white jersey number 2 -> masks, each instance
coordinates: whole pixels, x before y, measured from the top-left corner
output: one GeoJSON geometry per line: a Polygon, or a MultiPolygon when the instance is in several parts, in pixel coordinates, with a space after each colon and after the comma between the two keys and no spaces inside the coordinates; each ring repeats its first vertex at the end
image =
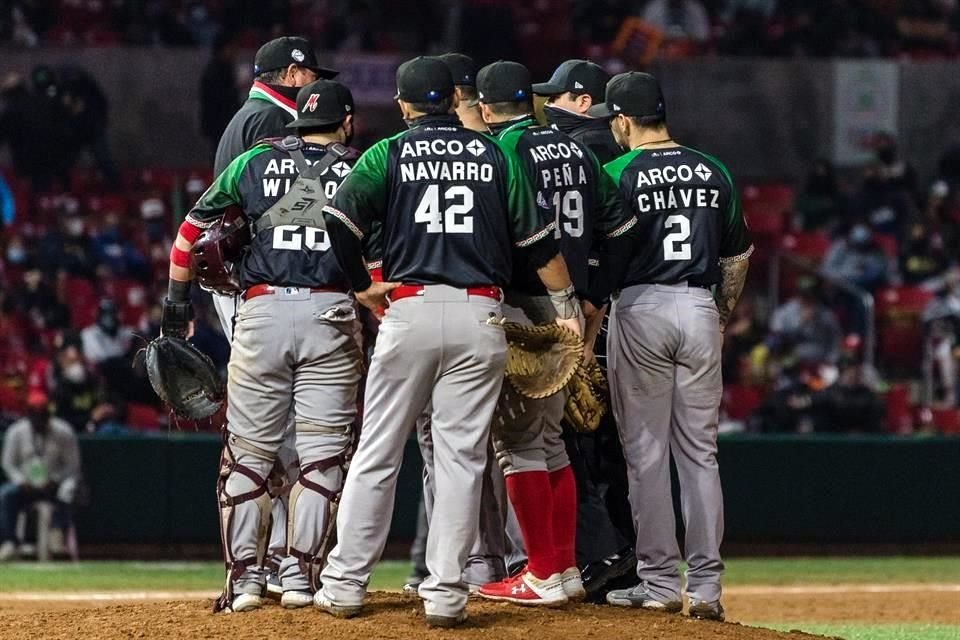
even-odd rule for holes
{"type": "Polygon", "coordinates": [[[665,228],[672,231],[663,239],[664,259],[668,261],[690,260],[692,255],[690,242],[686,242],[689,238],[691,233],[690,222],[688,218],[683,215],[678,214],[667,217],[664,223],[665,228]]]}
{"type": "Polygon", "coordinates": [[[273,229],[273,248],[285,250],[300,250],[305,249],[315,251],[327,251],[330,247],[330,241],[324,230],[312,227],[304,227],[297,225],[279,225],[273,229]]]}
{"type": "Polygon", "coordinates": [[[474,193],[470,187],[459,185],[448,188],[443,195],[443,202],[446,208],[441,212],[440,192],[439,185],[434,184],[428,186],[421,200],[414,213],[414,223],[426,223],[427,233],[461,233],[466,234],[473,233],[473,216],[468,214],[474,209],[474,193]]]}

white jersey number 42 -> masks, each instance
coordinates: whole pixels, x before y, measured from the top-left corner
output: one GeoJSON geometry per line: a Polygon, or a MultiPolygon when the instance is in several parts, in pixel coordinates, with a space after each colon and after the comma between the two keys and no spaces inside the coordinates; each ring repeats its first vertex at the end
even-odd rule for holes
{"type": "Polygon", "coordinates": [[[473,233],[473,216],[468,214],[474,209],[474,192],[470,187],[462,185],[451,186],[443,194],[442,200],[444,206],[441,211],[440,185],[432,184],[427,187],[421,200],[414,213],[414,221],[419,224],[424,222],[428,233],[453,233],[466,234],[473,233]]]}

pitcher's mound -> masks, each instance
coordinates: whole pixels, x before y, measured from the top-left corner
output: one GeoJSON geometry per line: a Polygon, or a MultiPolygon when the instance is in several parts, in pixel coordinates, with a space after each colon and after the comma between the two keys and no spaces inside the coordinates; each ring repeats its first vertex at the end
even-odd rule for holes
{"type": "Polygon", "coordinates": [[[559,638],[614,640],[629,638],[648,640],[773,640],[813,638],[805,634],[778,632],[735,624],[691,620],[685,616],[592,605],[578,605],[555,610],[535,609],[473,599],[468,606],[469,620],[456,630],[432,630],[425,626],[423,610],[418,599],[395,593],[377,593],[371,595],[362,615],[350,620],[336,619],[315,608],[288,611],[271,602],[261,610],[247,613],[212,614],[210,601],[180,601],[140,604],[122,604],[70,609],[33,607],[27,609],[19,607],[0,613],[0,638],[12,640],[63,639],[103,640],[121,638],[169,640],[189,640],[203,638],[239,638],[254,640],[364,640],[376,638],[404,640],[447,637],[468,640],[548,640],[559,638]]]}

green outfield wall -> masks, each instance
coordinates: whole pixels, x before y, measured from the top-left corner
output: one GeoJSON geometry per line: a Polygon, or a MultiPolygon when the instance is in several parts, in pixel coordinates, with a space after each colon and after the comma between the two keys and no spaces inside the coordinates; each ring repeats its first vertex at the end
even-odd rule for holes
{"type": "MultiPolygon", "coordinates": [[[[729,436],[721,439],[719,456],[725,496],[727,541],[740,543],[911,543],[960,541],[960,438],[940,438],[729,436]]],[[[211,435],[175,434],[160,437],[83,438],[82,442],[83,468],[90,491],[90,504],[79,511],[77,521],[81,544],[114,543],[217,543],[218,537],[214,492],[220,441],[211,435]]],[[[420,460],[415,441],[409,441],[400,477],[391,535],[394,540],[412,539],[419,496],[420,460]]]]}

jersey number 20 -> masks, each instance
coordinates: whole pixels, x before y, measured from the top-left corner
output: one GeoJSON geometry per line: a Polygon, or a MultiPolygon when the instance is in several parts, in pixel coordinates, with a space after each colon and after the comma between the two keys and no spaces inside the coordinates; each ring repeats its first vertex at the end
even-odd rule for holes
{"type": "Polygon", "coordinates": [[[689,239],[691,232],[690,221],[686,216],[679,214],[668,216],[663,224],[665,228],[672,231],[663,239],[664,259],[667,261],[690,260],[692,256],[690,243],[685,241],[689,239]]]}
{"type": "Polygon", "coordinates": [[[426,229],[428,233],[473,233],[473,216],[467,214],[474,209],[474,193],[470,187],[459,185],[450,187],[443,193],[443,202],[446,208],[441,212],[439,185],[433,184],[428,186],[421,200],[414,213],[414,223],[426,223],[426,229]]]}

